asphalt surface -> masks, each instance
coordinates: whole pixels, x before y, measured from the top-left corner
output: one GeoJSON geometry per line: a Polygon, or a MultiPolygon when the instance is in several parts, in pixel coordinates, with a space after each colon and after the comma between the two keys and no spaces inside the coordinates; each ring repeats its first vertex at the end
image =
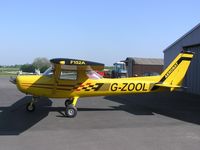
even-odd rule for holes
{"type": "Polygon", "coordinates": [[[9,83],[8,78],[0,78],[0,150],[21,150],[25,149],[32,150],[64,150],[102,150],[112,149],[115,150],[131,150],[129,149],[146,150],[199,150],[200,144],[200,96],[191,95],[182,93],[158,93],[139,95],[116,96],[81,98],[78,104],[78,113],[77,117],[72,119],[64,117],[64,100],[59,100],[43,98],[36,104],[36,110],[33,114],[25,111],[26,102],[30,101],[30,97],[19,92],[13,84],[9,83]]]}

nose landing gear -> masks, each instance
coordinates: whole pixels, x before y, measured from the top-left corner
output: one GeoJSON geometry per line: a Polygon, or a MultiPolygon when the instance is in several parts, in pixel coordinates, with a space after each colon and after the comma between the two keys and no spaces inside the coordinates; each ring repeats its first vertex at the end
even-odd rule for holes
{"type": "Polygon", "coordinates": [[[34,112],[35,110],[35,104],[33,104],[37,101],[37,97],[32,97],[31,103],[30,101],[26,106],[26,111],[30,112],[34,112]]]}

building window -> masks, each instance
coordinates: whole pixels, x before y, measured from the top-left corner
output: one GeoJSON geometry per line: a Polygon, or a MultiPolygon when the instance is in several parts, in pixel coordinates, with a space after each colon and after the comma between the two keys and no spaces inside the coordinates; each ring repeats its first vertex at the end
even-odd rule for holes
{"type": "Polygon", "coordinates": [[[77,71],[76,71],[62,70],[60,74],[60,79],[63,80],[77,80],[77,71]]]}

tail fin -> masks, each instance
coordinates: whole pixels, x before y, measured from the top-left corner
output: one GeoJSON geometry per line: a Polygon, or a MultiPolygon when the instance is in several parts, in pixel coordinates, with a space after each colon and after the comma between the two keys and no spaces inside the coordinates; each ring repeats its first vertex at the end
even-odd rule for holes
{"type": "Polygon", "coordinates": [[[190,52],[186,52],[184,51],[180,53],[172,62],[163,72],[161,75],[161,77],[159,83],[155,84],[158,86],[167,87],[171,88],[171,90],[174,90],[174,88],[181,87],[182,83],[182,82],[190,64],[193,57],[194,53],[190,52]]]}

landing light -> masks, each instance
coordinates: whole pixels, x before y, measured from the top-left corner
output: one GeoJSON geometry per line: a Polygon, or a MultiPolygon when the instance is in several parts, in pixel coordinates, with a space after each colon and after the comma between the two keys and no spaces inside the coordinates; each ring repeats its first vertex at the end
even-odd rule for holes
{"type": "Polygon", "coordinates": [[[60,61],[60,64],[63,65],[65,64],[65,61],[60,61]]]}

